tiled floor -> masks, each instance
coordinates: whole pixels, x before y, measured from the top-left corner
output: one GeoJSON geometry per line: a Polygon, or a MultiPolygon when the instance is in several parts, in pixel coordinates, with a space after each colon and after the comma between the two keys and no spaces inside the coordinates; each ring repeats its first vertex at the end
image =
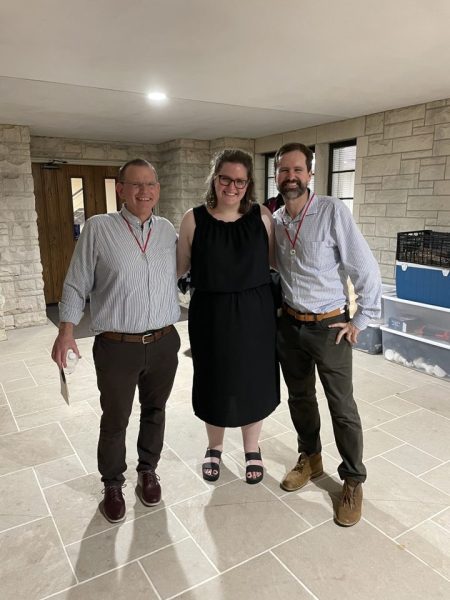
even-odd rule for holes
{"type": "Polygon", "coordinates": [[[203,482],[199,468],[206,445],[203,424],[193,416],[190,404],[191,360],[188,355],[187,323],[178,324],[182,340],[179,371],[168,407],[166,441],[159,469],[163,491],[163,504],[146,509],[135,496],[135,445],[139,414],[136,406],[128,430],[127,519],[114,527],[100,515],[101,487],[96,469],[96,442],[100,416],[91,353],[92,337],[78,341],[83,357],[69,383],[72,403],[68,408],[60,395],[57,368],[50,360],[50,349],[57,329],[52,325],[8,332],[8,340],[0,344],[0,597],[5,600],[60,599],[179,599],[211,600],[318,599],[401,600],[450,598],[450,384],[360,352],[355,352],[355,390],[365,431],[365,455],[369,476],[365,487],[364,518],[355,528],[343,529],[333,523],[333,502],[340,487],[336,473],[339,458],[334,444],[331,423],[321,390],[325,475],[295,494],[282,492],[279,480],[296,459],[296,439],[287,409],[285,389],[281,406],[264,424],[261,446],[267,472],[262,485],[250,486],[243,481],[243,456],[239,430],[228,430],[222,475],[216,485],[203,482]]]}

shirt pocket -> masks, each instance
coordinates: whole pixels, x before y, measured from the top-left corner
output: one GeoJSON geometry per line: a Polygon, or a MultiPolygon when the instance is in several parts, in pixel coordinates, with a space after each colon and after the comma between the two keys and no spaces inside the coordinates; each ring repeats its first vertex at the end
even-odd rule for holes
{"type": "Polygon", "coordinates": [[[338,251],[332,243],[324,241],[304,241],[301,245],[301,253],[300,260],[305,262],[305,265],[309,266],[320,271],[328,271],[334,269],[338,265],[339,261],[338,251]]]}

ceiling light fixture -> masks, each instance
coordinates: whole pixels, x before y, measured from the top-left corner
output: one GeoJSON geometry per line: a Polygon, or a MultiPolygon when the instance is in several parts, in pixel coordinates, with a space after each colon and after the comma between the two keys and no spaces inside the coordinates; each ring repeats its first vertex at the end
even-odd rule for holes
{"type": "Polygon", "coordinates": [[[152,101],[162,101],[167,100],[167,96],[165,93],[161,92],[151,92],[147,94],[147,98],[152,101]]]}

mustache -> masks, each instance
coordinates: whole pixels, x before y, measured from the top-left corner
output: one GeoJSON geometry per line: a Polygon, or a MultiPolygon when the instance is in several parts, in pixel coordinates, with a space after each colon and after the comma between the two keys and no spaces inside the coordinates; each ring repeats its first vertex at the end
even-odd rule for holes
{"type": "Polygon", "coordinates": [[[282,183],[282,187],[286,187],[289,185],[295,184],[299,187],[301,187],[303,185],[301,181],[297,179],[290,179],[292,180],[287,180],[282,183]]]}

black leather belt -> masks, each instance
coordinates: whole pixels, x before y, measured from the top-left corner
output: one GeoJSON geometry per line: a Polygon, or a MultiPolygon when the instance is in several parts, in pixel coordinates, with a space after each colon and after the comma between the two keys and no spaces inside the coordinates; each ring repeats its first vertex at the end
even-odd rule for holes
{"type": "Polygon", "coordinates": [[[98,337],[103,337],[107,339],[124,342],[139,343],[146,344],[155,342],[173,330],[173,324],[159,329],[145,332],[141,334],[134,334],[115,332],[102,332],[98,337]]]}

